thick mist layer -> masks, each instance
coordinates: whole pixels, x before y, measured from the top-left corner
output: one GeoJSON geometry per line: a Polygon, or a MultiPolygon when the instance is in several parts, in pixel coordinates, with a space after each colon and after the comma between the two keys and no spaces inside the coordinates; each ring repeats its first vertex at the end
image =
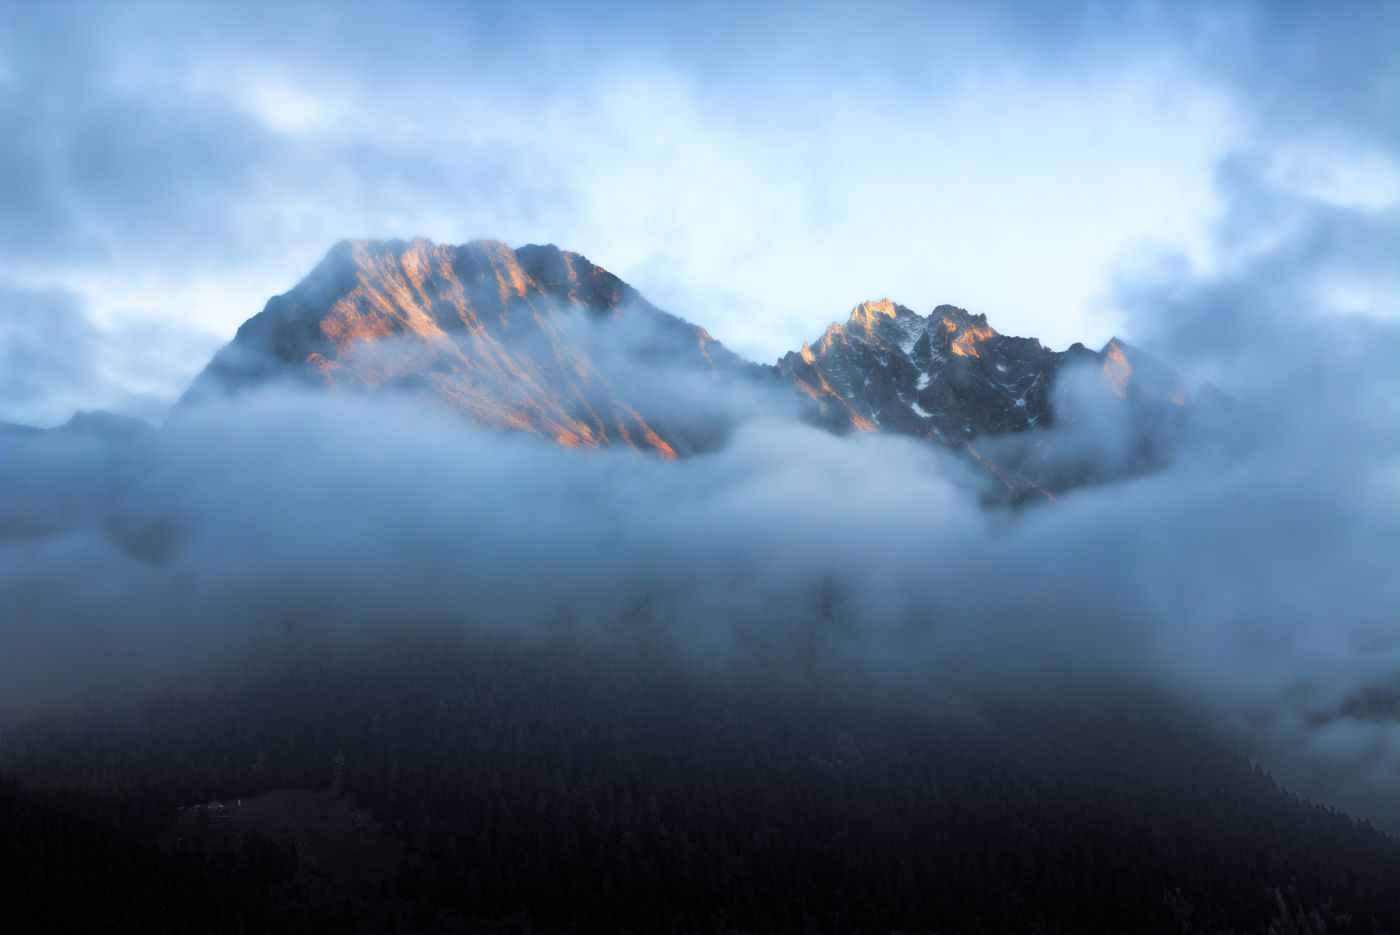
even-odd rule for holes
{"type": "MultiPolygon", "coordinates": [[[[932,690],[1050,691],[1127,683],[1164,693],[1234,732],[1297,789],[1394,821],[1384,806],[1400,775],[1400,732],[1393,694],[1400,681],[1400,580],[1392,573],[1400,545],[1400,452],[1386,399],[1395,400],[1396,328],[1359,322],[1316,354],[1292,345],[1290,370],[1339,376],[1212,409],[1168,469],[1012,513],[980,509],[966,463],[917,441],[878,436],[841,439],[793,421],[746,421],[718,451],[673,463],[628,451],[571,452],[523,436],[475,432],[447,412],[393,397],[273,392],[188,411],[153,438],[98,432],[7,439],[4,511],[0,703],[11,714],[90,693],[198,676],[223,660],[387,625],[446,623],[529,640],[559,636],[657,644],[707,666],[742,659],[932,690]]],[[[1093,441],[1111,456],[1113,425],[1093,441]]]]}

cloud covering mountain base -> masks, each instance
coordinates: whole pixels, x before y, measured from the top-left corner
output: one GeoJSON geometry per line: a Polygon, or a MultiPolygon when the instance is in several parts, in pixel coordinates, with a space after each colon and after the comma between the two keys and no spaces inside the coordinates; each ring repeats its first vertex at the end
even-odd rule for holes
{"type": "MultiPolygon", "coordinates": [[[[392,398],[271,391],[190,411],[148,439],[85,433],[11,438],[3,468],[6,497],[0,583],[7,605],[0,637],[0,704],[11,715],[99,691],[199,676],[223,662],[388,626],[447,624],[531,641],[567,637],[659,646],[704,666],[757,661],[812,673],[935,691],[1093,691],[1096,685],[1135,685],[1197,711],[1238,738],[1296,789],[1397,825],[1392,803],[1400,770],[1399,643],[1394,627],[1400,584],[1391,572],[1400,547],[1396,440],[1365,406],[1340,419],[1318,385],[1298,397],[1221,408],[1166,470],[1068,494],[1052,505],[1012,512],[982,510],[972,492],[977,478],[960,458],[913,440],[876,435],[842,439],[793,421],[748,421],[718,451],[670,463],[623,449],[578,453],[522,436],[472,431],[450,413],[392,398]]],[[[1378,325],[1358,356],[1395,335],[1378,325]]]]}

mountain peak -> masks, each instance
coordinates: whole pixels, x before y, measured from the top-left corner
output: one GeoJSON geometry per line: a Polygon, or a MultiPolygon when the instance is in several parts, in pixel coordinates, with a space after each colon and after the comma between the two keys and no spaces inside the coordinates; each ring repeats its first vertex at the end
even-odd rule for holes
{"type": "Polygon", "coordinates": [[[904,315],[915,315],[910,309],[898,305],[888,298],[877,300],[869,300],[861,303],[854,307],[849,316],[849,320],[855,322],[872,322],[882,317],[894,319],[904,315]]]}
{"type": "Polygon", "coordinates": [[[212,360],[184,398],[187,402],[278,381],[350,391],[400,390],[434,398],[483,428],[526,431],[570,447],[629,446],[670,458],[712,447],[724,431],[711,407],[676,404],[674,387],[686,385],[686,400],[695,400],[692,376],[765,372],[806,398],[817,422],[837,432],[894,432],[969,451],[1016,495],[1040,489],[1020,458],[1014,470],[998,462],[981,440],[1052,424],[1051,389],[1065,364],[1094,361],[1101,369],[1105,388],[1135,408],[1184,405],[1185,397],[1170,372],[1116,338],[1096,352],[1079,345],[1057,354],[1033,339],[1001,335],[980,315],[946,303],[924,316],[888,298],[861,302],[820,336],[766,369],[746,363],[714,340],[705,330],[657,309],[625,282],[582,256],[551,244],[511,247],[495,239],[443,245],[422,237],[410,241],[362,239],[339,241],[300,284],[269,301],[212,360]]]}
{"type": "Polygon", "coordinates": [[[945,303],[924,317],[888,300],[860,304],[845,322],[831,324],[819,340],[781,358],[777,369],[801,393],[815,402],[820,422],[837,432],[883,431],[916,436],[953,447],[968,448],[975,461],[1006,486],[1013,500],[1073,484],[1073,477],[1031,467],[1038,455],[1017,455],[1014,468],[999,462],[997,453],[982,445],[981,439],[1049,426],[1056,421],[1051,391],[1062,368],[1073,363],[1095,361],[1102,370],[1105,389],[1141,410],[1166,402],[1171,410],[1184,404],[1184,396],[1168,371],[1115,338],[1098,353],[1077,345],[1067,352],[1055,353],[1035,339],[1006,336],[993,329],[985,316],[945,303]]]}
{"type": "Polygon", "coordinates": [[[233,393],[274,381],[352,390],[400,389],[434,397],[482,427],[528,431],[575,448],[620,443],[670,457],[705,446],[705,440],[666,425],[641,381],[647,367],[709,372],[740,366],[739,360],[701,329],[656,309],[622,280],[583,257],[551,245],[528,245],[515,249],[492,239],[454,245],[415,240],[347,240],[337,243],[318,266],[292,290],[269,301],[214,358],[186,395],[186,401],[233,393]],[[586,328],[589,323],[608,323],[606,332],[586,328]]]}

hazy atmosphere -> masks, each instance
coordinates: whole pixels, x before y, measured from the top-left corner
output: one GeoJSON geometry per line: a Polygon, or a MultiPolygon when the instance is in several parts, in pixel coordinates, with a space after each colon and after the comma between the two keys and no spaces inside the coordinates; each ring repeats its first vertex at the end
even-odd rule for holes
{"type": "MultiPolygon", "coordinates": [[[[0,9],[0,447],[0,727],[59,717],[133,693],[222,684],[229,671],[402,631],[434,627],[518,645],[642,649],[701,673],[748,672],[922,700],[1147,697],[1151,711],[1177,711],[1302,797],[1400,834],[1400,3],[952,4],[6,4],[0,9]],[[955,366],[996,380],[1027,362],[1043,369],[985,403],[955,366]],[[489,269],[474,286],[467,255],[433,251],[482,239],[489,269]],[[506,329],[527,307],[540,332],[506,329]],[[859,303],[888,297],[888,324],[859,303]]],[[[372,785],[345,778],[341,753],[333,786],[396,829],[372,785]]],[[[244,780],[185,786],[208,798],[267,792],[261,764],[244,780]]],[[[6,758],[0,729],[0,769],[45,789],[40,759],[6,758]]],[[[733,930],[781,930],[788,916],[757,916],[733,930]]],[[[549,924],[589,927],[579,909],[549,924]]]]}

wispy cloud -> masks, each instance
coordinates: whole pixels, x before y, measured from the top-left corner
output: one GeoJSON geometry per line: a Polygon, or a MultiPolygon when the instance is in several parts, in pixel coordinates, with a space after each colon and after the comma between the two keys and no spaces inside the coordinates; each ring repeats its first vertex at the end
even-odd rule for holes
{"type": "MultiPolygon", "coordinates": [[[[1209,263],[1208,227],[1219,208],[1213,166],[1237,146],[1299,130],[1267,115],[1281,88],[1298,86],[1306,64],[1259,62],[1242,53],[1264,31],[1291,33],[1262,8],[1154,7],[1114,13],[1100,6],[875,6],[857,17],[840,7],[774,6],[740,18],[723,6],[644,11],[635,6],[529,7],[509,15],[432,5],[270,6],[15,5],[6,10],[6,71],[0,81],[7,140],[0,180],[8,214],[0,272],[17,286],[77,288],[100,318],[140,313],[228,334],[270,294],[291,286],[335,240],[348,235],[554,241],[612,267],[660,304],[703,324],[737,350],[768,360],[817,333],[833,315],[862,299],[887,294],[922,310],[947,300],[985,313],[1005,332],[1036,334],[1055,344],[1103,342],[1123,321],[1101,294],[1119,257],[1162,244],[1209,263]]],[[[1338,51],[1371,23],[1321,33],[1338,51]]],[[[1350,92],[1337,77],[1311,97],[1350,92]]]]}

